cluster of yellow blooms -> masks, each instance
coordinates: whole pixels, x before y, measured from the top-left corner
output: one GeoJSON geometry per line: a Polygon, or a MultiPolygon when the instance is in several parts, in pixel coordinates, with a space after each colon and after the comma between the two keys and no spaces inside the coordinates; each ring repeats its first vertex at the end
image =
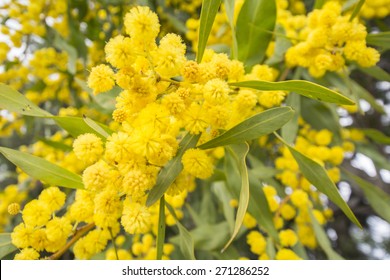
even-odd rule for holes
{"type": "Polygon", "coordinates": [[[360,12],[361,16],[368,19],[375,18],[383,18],[387,17],[390,13],[390,1],[388,0],[366,0],[363,5],[360,12]]]}
{"type": "Polygon", "coordinates": [[[331,1],[326,3],[323,8],[314,10],[308,15],[307,20],[304,26],[298,25],[300,29],[297,40],[301,41],[286,51],[286,62],[289,67],[299,66],[308,68],[310,73],[314,77],[321,77],[328,71],[338,71],[343,69],[346,61],[354,61],[363,67],[370,67],[375,65],[379,60],[379,54],[377,50],[366,46],[366,38],[367,32],[365,26],[359,23],[357,19],[350,21],[350,15],[341,15],[341,5],[336,2],[331,1]]]}

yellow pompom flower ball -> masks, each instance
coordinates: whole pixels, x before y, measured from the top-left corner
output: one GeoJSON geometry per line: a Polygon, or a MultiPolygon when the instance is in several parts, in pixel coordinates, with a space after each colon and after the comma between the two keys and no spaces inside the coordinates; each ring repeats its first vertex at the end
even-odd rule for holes
{"type": "Polygon", "coordinates": [[[20,205],[17,203],[12,203],[10,204],[9,204],[8,208],[8,212],[9,214],[15,216],[13,215],[17,215],[20,211],[20,205]]]}
{"type": "Polygon", "coordinates": [[[184,168],[185,171],[194,176],[201,179],[205,179],[209,177],[213,174],[213,165],[212,160],[207,154],[205,151],[197,149],[188,149],[184,154],[182,158],[182,161],[184,168]]]}
{"type": "Polygon", "coordinates": [[[19,253],[15,255],[14,260],[35,260],[39,259],[39,254],[35,249],[31,248],[25,248],[19,253]]]}
{"type": "Polygon", "coordinates": [[[276,260],[300,260],[302,259],[291,250],[289,249],[282,249],[278,251],[275,257],[276,260]]]}
{"type": "Polygon", "coordinates": [[[100,138],[94,134],[90,133],[80,135],[74,142],[73,145],[73,150],[77,158],[83,161],[89,165],[94,163],[100,159],[103,153],[103,146],[101,138],[100,138]]]}
{"type": "Polygon", "coordinates": [[[250,247],[250,251],[255,254],[260,255],[265,252],[266,246],[266,241],[262,234],[260,232],[256,231],[251,231],[247,236],[247,243],[250,247]]]}
{"type": "Polygon", "coordinates": [[[294,246],[297,242],[298,240],[297,236],[293,230],[289,229],[285,230],[283,230],[279,232],[279,234],[280,244],[284,247],[290,247],[294,246]]]}
{"type": "Polygon", "coordinates": [[[93,93],[96,95],[100,93],[108,91],[114,87],[115,83],[113,70],[108,66],[103,64],[97,66],[92,68],[90,75],[89,75],[87,83],[90,88],[93,89],[93,93]]]}

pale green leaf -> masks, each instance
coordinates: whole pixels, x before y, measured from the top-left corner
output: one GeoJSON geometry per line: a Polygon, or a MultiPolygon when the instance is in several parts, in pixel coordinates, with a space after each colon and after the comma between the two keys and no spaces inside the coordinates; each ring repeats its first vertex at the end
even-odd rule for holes
{"type": "Polygon", "coordinates": [[[165,232],[166,228],[165,217],[165,200],[164,195],[160,198],[159,212],[158,227],[156,245],[157,251],[156,256],[157,254],[156,260],[162,260],[164,241],[165,243],[165,232]]]}
{"type": "Polygon", "coordinates": [[[380,144],[390,145],[390,137],[386,135],[382,132],[378,130],[374,129],[362,129],[363,133],[369,138],[380,144]]]}
{"type": "Polygon", "coordinates": [[[233,232],[229,240],[224,247],[222,251],[226,250],[227,248],[236,237],[240,229],[244,219],[244,217],[248,207],[250,194],[249,191],[249,183],[248,172],[246,164],[246,156],[249,151],[249,146],[246,142],[242,144],[238,144],[227,147],[232,156],[235,160],[238,167],[241,179],[241,188],[240,192],[238,208],[233,232]]]}
{"type": "Polygon", "coordinates": [[[225,182],[221,181],[219,182],[214,182],[211,187],[211,189],[215,194],[219,201],[221,202],[224,216],[229,226],[229,232],[233,234],[234,226],[234,209],[230,204],[232,197],[229,193],[229,192],[226,186],[225,182]]]}
{"type": "Polygon", "coordinates": [[[339,254],[334,251],[331,245],[331,243],[326,233],[322,227],[316,219],[311,209],[308,209],[308,210],[315,235],[319,245],[324,251],[327,256],[330,260],[343,260],[343,259],[339,254]]]}
{"type": "Polygon", "coordinates": [[[52,115],[45,111],[26,98],[26,97],[14,89],[7,85],[0,83],[0,108],[5,109],[11,112],[19,113],[23,115],[39,117],[48,117],[52,115]]]}
{"type": "Polygon", "coordinates": [[[378,215],[390,223],[390,196],[380,188],[361,178],[345,170],[343,170],[346,175],[351,179],[356,182],[359,187],[364,191],[365,197],[371,206],[378,215]]]}
{"type": "MultiPolygon", "coordinates": [[[[85,122],[83,118],[77,117],[57,116],[53,116],[55,117],[51,117],[57,124],[75,138],[82,134],[88,133],[92,133],[100,137],[104,142],[106,138],[99,134],[85,122]]],[[[103,129],[105,130],[106,126],[102,124],[95,122],[97,124],[103,129]]]]}
{"type": "Polygon", "coordinates": [[[186,260],[195,260],[194,249],[194,240],[191,234],[180,222],[177,218],[174,209],[167,203],[166,202],[166,206],[171,214],[174,218],[176,222],[176,224],[179,230],[179,243],[180,249],[184,256],[186,260]]]}
{"type": "Polygon", "coordinates": [[[183,168],[181,161],[183,155],[185,151],[191,148],[195,147],[200,135],[195,135],[187,134],[180,143],[179,149],[175,157],[168,162],[162,169],[158,175],[156,184],[151,190],[148,195],[146,203],[148,207],[154,204],[158,200],[162,197],[165,192],[174,181],[178,175],[179,175],[183,168]]]}
{"type": "Polygon", "coordinates": [[[257,114],[247,119],[215,138],[199,146],[198,148],[207,149],[234,144],[242,143],[246,141],[255,139],[259,137],[270,133],[280,128],[285,124],[293,117],[294,111],[289,107],[280,107],[267,110],[257,114]]]}
{"type": "Polygon", "coordinates": [[[375,78],[380,81],[386,81],[390,82],[390,74],[381,68],[377,66],[367,68],[359,67],[359,70],[375,78]]]}
{"type": "Polygon", "coordinates": [[[307,180],[313,185],[321,192],[328,196],[328,198],[340,208],[346,215],[351,221],[361,228],[361,225],[351,210],[348,205],[343,199],[340,194],[335,184],[329,177],[325,169],[319,164],[315,161],[304,155],[284,141],[279,135],[275,134],[288,148],[293,156],[297,162],[299,166],[300,170],[307,180]]]}
{"type": "Polygon", "coordinates": [[[359,0],[359,1],[356,5],[350,17],[349,21],[352,21],[359,13],[365,1],[366,0],[359,0]]]}
{"type": "Polygon", "coordinates": [[[294,142],[298,132],[298,121],[300,114],[301,103],[300,96],[296,94],[289,94],[286,100],[286,105],[292,107],[295,112],[293,117],[281,128],[281,132],[282,136],[288,143],[292,143],[294,142]]]}
{"type": "Polygon", "coordinates": [[[237,42],[235,26],[234,17],[235,0],[224,0],[224,4],[231,31],[232,35],[232,45],[231,50],[232,48],[231,54],[231,58],[233,59],[237,59],[237,42]]]}
{"type": "Polygon", "coordinates": [[[387,32],[372,33],[367,35],[366,40],[367,44],[383,48],[385,50],[386,50],[390,49],[390,31],[385,31],[387,32]]]}
{"type": "Polygon", "coordinates": [[[274,30],[276,19],[276,1],[264,0],[246,0],[241,9],[237,19],[236,31],[238,51],[238,59],[243,62],[248,70],[254,65],[262,62],[265,56],[265,52],[272,37],[272,33],[274,30]]]}
{"type": "Polygon", "coordinates": [[[222,0],[203,0],[202,3],[200,18],[199,37],[198,43],[197,62],[200,63],[202,59],[206,46],[208,39],[210,33],[217,13],[222,0]]]}
{"type": "Polygon", "coordinates": [[[0,152],[10,161],[20,168],[26,173],[32,177],[41,181],[48,184],[53,185],[76,189],[83,189],[84,187],[82,181],[81,176],[50,162],[42,158],[26,153],[4,147],[0,147],[0,152]]]}
{"type": "Polygon", "coordinates": [[[108,127],[104,128],[101,126],[102,125],[95,122],[95,121],[85,116],[83,118],[85,123],[91,128],[99,135],[105,139],[108,137],[113,133],[108,127]]]}
{"type": "Polygon", "coordinates": [[[0,233],[0,259],[3,259],[4,257],[17,250],[17,247],[14,246],[11,241],[11,234],[9,233],[0,233]]]}
{"type": "Polygon", "coordinates": [[[286,81],[275,82],[259,81],[248,81],[233,83],[229,84],[232,86],[250,88],[259,90],[264,91],[273,91],[278,90],[285,91],[289,91],[300,94],[309,98],[325,102],[334,103],[342,105],[353,105],[354,103],[352,100],[341,94],[335,91],[329,89],[320,85],[308,81],[302,80],[290,80],[286,81]]]}

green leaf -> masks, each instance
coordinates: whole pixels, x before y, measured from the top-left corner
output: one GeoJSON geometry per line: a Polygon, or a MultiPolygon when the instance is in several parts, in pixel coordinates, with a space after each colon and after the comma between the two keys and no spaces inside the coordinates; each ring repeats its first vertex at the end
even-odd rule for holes
{"type": "Polygon", "coordinates": [[[374,67],[367,68],[359,67],[359,70],[371,76],[380,81],[386,81],[390,82],[390,74],[381,68],[377,66],[372,66],[374,67]]]}
{"type": "Polygon", "coordinates": [[[275,241],[279,242],[279,237],[273,221],[273,215],[270,209],[264,192],[259,181],[251,170],[249,172],[250,201],[249,199],[248,211],[256,220],[258,224],[266,230],[270,237],[272,237],[275,241]]]}
{"type": "Polygon", "coordinates": [[[11,234],[9,233],[0,233],[0,259],[2,259],[6,256],[17,250],[17,246],[16,248],[12,243],[11,238],[11,234]]]}
{"type": "Polygon", "coordinates": [[[367,200],[376,213],[381,217],[390,223],[390,196],[380,188],[361,178],[345,170],[342,171],[359,186],[363,191],[367,200]]]}
{"type": "Polygon", "coordinates": [[[84,187],[80,176],[70,171],[48,161],[42,158],[34,156],[33,155],[4,147],[0,147],[0,152],[10,161],[20,168],[26,173],[32,177],[48,184],[70,188],[75,189],[83,189],[84,187]]]}
{"type": "Polygon", "coordinates": [[[357,219],[354,214],[351,210],[348,205],[343,199],[338,191],[337,187],[334,183],[329,177],[325,169],[319,164],[315,161],[307,157],[284,141],[280,136],[275,133],[276,136],[286,145],[297,162],[299,166],[300,170],[307,180],[313,185],[321,192],[328,196],[328,198],[340,208],[353,223],[362,228],[360,223],[357,219]]]}
{"type": "Polygon", "coordinates": [[[274,30],[276,19],[276,5],[275,1],[265,0],[246,0],[241,9],[237,19],[236,31],[238,51],[238,59],[243,62],[248,70],[254,65],[262,62],[265,56],[265,52],[272,37],[272,33],[274,30]]]}
{"type": "Polygon", "coordinates": [[[302,80],[289,80],[287,81],[274,82],[260,81],[247,81],[234,83],[230,83],[231,86],[250,88],[265,91],[272,91],[276,90],[289,91],[300,94],[309,98],[325,102],[347,105],[353,105],[354,103],[352,100],[341,94],[335,91],[329,89],[320,85],[308,81],[302,80]]]}
{"type": "Polygon", "coordinates": [[[23,115],[41,117],[47,117],[52,115],[48,112],[47,112],[40,108],[32,102],[19,92],[7,85],[0,83],[0,108],[5,109],[11,112],[19,113],[23,115]]]}
{"type": "MultiPolygon", "coordinates": [[[[76,138],[80,135],[86,133],[91,133],[95,134],[100,137],[104,141],[105,141],[105,137],[101,136],[102,135],[96,133],[95,129],[91,128],[84,120],[83,118],[77,117],[68,117],[64,116],[58,117],[60,116],[55,116],[50,118],[54,119],[57,124],[75,138],[76,138]]],[[[104,125],[99,123],[94,122],[97,124],[103,129],[107,126],[104,125]]]]}
{"type": "Polygon", "coordinates": [[[183,168],[181,161],[181,159],[185,151],[191,148],[195,147],[200,135],[195,135],[187,134],[180,143],[179,149],[175,157],[166,164],[162,169],[158,175],[156,185],[152,188],[147,197],[146,206],[150,206],[154,204],[158,200],[162,197],[165,192],[174,181],[178,175],[179,175],[183,168]]]}
{"type": "Polygon", "coordinates": [[[325,0],[315,0],[314,7],[314,9],[321,9],[325,2],[325,0]]]}
{"type": "Polygon", "coordinates": [[[356,93],[358,97],[365,100],[378,112],[382,114],[385,114],[385,111],[383,105],[379,104],[376,100],[373,95],[360,85],[352,80],[351,79],[352,90],[356,93]]]}
{"type": "Polygon", "coordinates": [[[259,137],[270,133],[278,129],[288,122],[292,118],[294,111],[289,107],[277,107],[264,111],[253,116],[247,119],[215,138],[199,146],[198,148],[207,149],[234,144],[242,143],[249,140],[255,139],[259,137]]]}
{"type": "Polygon", "coordinates": [[[176,222],[176,224],[179,230],[180,248],[180,249],[184,256],[186,260],[195,260],[194,249],[194,242],[193,238],[191,234],[178,220],[174,210],[167,202],[166,206],[171,214],[174,218],[176,222]]]}
{"type": "Polygon", "coordinates": [[[300,114],[301,103],[300,100],[300,96],[296,94],[289,94],[286,100],[286,105],[292,107],[295,112],[293,117],[281,128],[281,132],[282,136],[288,143],[292,143],[294,142],[298,132],[298,121],[300,114]]]}
{"type": "Polygon", "coordinates": [[[362,7],[365,2],[365,0],[360,0],[355,7],[350,17],[349,21],[352,21],[359,13],[362,7]]]}
{"type": "Polygon", "coordinates": [[[226,148],[231,154],[234,158],[239,169],[241,180],[241,188],[240,192],[238,208],[236,216],[235,224],[233,232],[229,240],[224,247],[222,251],[226,250],[229,245],[230,245],[237,235],[240,229],[244,219],[245,214],[247,210],[249,202],[249,183],[248,172],[246,164],[246,156],[249,151],[249,147],[248,143],[232,145],[226,148]]]}
{"type": "Polygon", "coordinates": [[[280,25],[276,25],[275,32],[275,46],[274,51],[271,57],[266,60],[265,64],[269,65],[273,65],[282,62],[284,59],[286,51],[292,46],[292,45],[291,41],[287,38],[286,39],[285,29],[280,25]]]}
{"type": "Polygon", "coordinates": [[[70,74],[75,74],[76,72],[76,64],[78,56],[77,51],[74,47],[67,43],[64,38],[63,38],[56,32],[54,40],[54,46],[62,51],[66,52],[68,55],[68,70],[70,74]]]}
{"type": "Polygon", "coordinates": [[[388,31],[386,32],[372,33],[367,35],[366,40],[367,44],[383,48],[385,50],[390,49],[390,31],[388,31]]]}
{"type": "Polygon", "coordinates": [[[105,139],[108,137],[113,133],[108,127],[104,128],[100,125],[91,119],[85,116],[83,116],[83,119],[86,124],[91,128],[99,135],[105,139]],[[107,130],[110,132],[109,134],[107,131],[107,130]]]}
{"type": "Polygon", "coordinates": [[[158,228],[156,244],[157,250],[157,255],[156,260],[162,260],[164,242],[165,240],[165,231],[166,227],[165,218],[165,200],[163,195],[160,200],[159,211],[158,228]]]}
{"type": "Polygon", "coordinates": [[[208,38],[210,33],[217,13],[221,3],[221,0],[203,0],[202,3],[200,18],[199,37],[198,43],[197,62],[200,63],[202,59],[206,46],[208,38]]]}
{"type": "Polygon", "coordinates": [[[49,146],[54,148],[65,152],[69,152],[72,151],[72,146],[70,146],[62,142],[55,141],[44,138],[38,138],[38,140],[49,146]]]}
{"type": "Polygon", "coordinates": [[[388,136],[387,136],[380,131],[375,129],[362,129],[363,133],[369,138],[380,144],[390,145],[390,137],[388,136]]]}
{"type": "Polygon", "coordinates": [[[229,226],[229,232],[233,234],[234,226],[234,209],[230,204],[232,197],[229,193],[229,192],[226,186],[225,182],[221,181],[222,182],[214,182],[211,188],[211,189],[215,194],[219,201],[221,202],[224,216],[229,226]]]}
{"type": "Polygon", "coordinates": [[[232,48],[231,57],[233,59],[237,59],[237,40],[235,26],[234,20],[234,16],[235,0],[224,0],[224,4],[231,31],[232,35],[232,45],[231,50],[232,48]]]}
{"type": "Polygon", "coordinates": [[[308,209],[308,210],[313,228],[318,243],[325,253],[330,260],[343,260],[344,258],[334,251],[331,245],[331,243],[326,233],[322,227],[318,222],[313,214],[311,209],[308,209]]]}
{"type": "Polygon", "coordinates": [[[206,251],[218,250],[226,243],[229,237],[229,227],[227,222],[223,222],[216,224],[204,224],[198,227],[191,231],[191,235],[193,236],[194,242],[194,247],[198,250],[208,250],[206,251]]]}

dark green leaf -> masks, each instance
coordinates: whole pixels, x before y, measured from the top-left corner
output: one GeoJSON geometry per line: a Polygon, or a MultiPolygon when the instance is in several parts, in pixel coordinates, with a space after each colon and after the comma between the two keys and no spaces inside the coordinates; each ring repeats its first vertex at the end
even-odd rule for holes
{"type": "Polygon", "coordinates": [[[367,68],[359,67],[359,70],[375,78],[380,81],[386,81],[390,82],[390,74],[381,68],[377,66],[372,66],[374,67],[367,68]]]}
{"type": "Polygon", "coordinates": [[[10,161],[20,168],[26,173],[32,177],[48,184],[70,188],[77,189],[83,189],[84,187],[80,176],[65,169],[42,158],[34,156],[33,155],[4,147],[0,147],[0,152],[10,161]]]}
{"type": "Polygon", "coordinates": [[[11,241],[11,234],[9,233],[0,233],[0,259],[3,259],[4,257],[17,250],[17,247],[14,246],[11,241]]]}
{"type": "Polygon", "coordinates": [[[146,203],[148,207],[154,204],[158,200],[162,197],[165,192],[174,181],[178,175],[179,175],[183,168],[181,161],[182,156],[186,150],[195,147],[200,135],[195,135],[187,134],[182,140],[180,144],[179,149],[175,157],[166,164],[162,169],[158,175],[156,185],[152,189],[148,195],[146,203]]]}
{"type": "Polygon", "coordinates": [[[359,13],[365,1],[366,0],[359,0],[359,1],[355,7],[350,17],[349,21],[352,21],[359,13]]]}
{"type": "Polygon", "coordinates": [[[262,62],[265,56],[265,52],[272,37],[272,33],[274,30],[276,19],[276,1],[264,0],[246,0],[241,9],[237,19],[236,31],[238,51],[238,59],[243,62],[248,70],[254,65],[262,62]]]}
{"type": "Polygon", "coordinates": [[[378,215],[390,223],[390,196],[380,188],[361,178],[345,170],[343,170],[346,175],[351,179],[356,182],[359,187],[364,191],[365,197],[371,206],[378,215]]]}
{"type": "Polygon", "coordinates": [[[242,224],[248,207],[250,194],[249,191],[249,183],[248,172],[246,164],[246,156],[249,151],[249,146],[246,142],[242,144],[238,144],[227,147],[232,156],[235,160],[238,167],[241,179],[241,184],[238,208],[233,232],[229,240],[224,247],[222,251],[226,250],[227,248],[236,237],[240,229],[242,224]]]}
{"type": "Polygon", "coordinates": [[[19,113],[23,115],[41,117],[47,117],[52,115],[48,112],[47,112],[40,108],[29,100],[23,95],[9,86],[2,83],[0,83],[0,108],[5,109],[11,112],[19,113]]]}
{"type": "Polygon", "coordinates": [[[221,202],[224,216],[229,226],[229,232],[233,234],[234,226],[234,209],[230,204],[232,197],[229,193],[225,183],[225,182],[220,181],[222,182],[214,182],[211,188],[214,193],[219,200],[221,202]]]}
{"type": "Polygon", "coordinates": [[[158,229],[156,244],[157,250],[157,255],[156,260],[162,260],[164,241],[165,243],[165,231],[166,227],[165,220],[165,200],[163,195],[160,200],[159,210],[158,229]]]}
{"type": "Polygon", "coordinates": [[[330,260],[343,260],[343,259],[339,254],[334,251],[332,247],[329,239],[326,233],[322,227],[318,222],[313,214],[311,209],[308,209],[313,228],[318,243],[325,253],[330,260]]]}
{"type": "Polygon", "coordinates": [[[232,86],[242,87],[255,89],[265,91],[272,91],[276,90],[289,91],[300,94],[309,98],[325,102],[347,105],[353,105],[354,103],[352,100],[341,94],[335,91],[329,89],[320,85],[308,81],[302,80],[290,80],[286,81],[275,82],[259,81],[248,81],[233,83],[229,84],[232,86]]]}
{"type": "Polygon", "coordinates": [[[206,46],[208,39],[210,33],[217,13],[222,0],[203,0],[202,5],[200,17],[199,38],[198,43],[197,62],[200,63],[202,59],[206,46]]]}
{"type": "Polygon", "coordinates": [[[255,139],[259,137],[270,133],[280,128],[290,120],[294,113],[294,111],[289,107],[279,107],[267,110],[257,114],[245,120],[234,127],[230,129],[221,135],[199,146],[199,148],[203,149],[207,149],[234,144],[242,143],[249,140],[255,139]]]}
{"type": "Polygon", "coordinates": [[[321,192],[328,196],[328,198],[340,208],[346,215],[351,221],[361,228],[360,222],[357,219],[354,214],[351,210],[348,205],[343,199],[339,193],[337,188],[333,182],[329,177],[326,171],[320,164],[304,155],[300,152],[285,142],[280,136],[276,134],[279,139],[286,145],[297,162],[299,166],[300,170],[307,180],[313,185],[321,192]]]}

